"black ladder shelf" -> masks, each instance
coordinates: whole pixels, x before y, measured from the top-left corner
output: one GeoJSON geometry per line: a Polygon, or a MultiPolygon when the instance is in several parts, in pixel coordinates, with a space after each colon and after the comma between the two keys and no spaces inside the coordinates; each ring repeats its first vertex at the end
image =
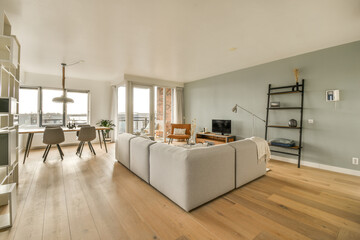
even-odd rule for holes
{"type": "Polygon", "coordinates": [[[268,128],[279,128],[295,130],[299,130],[299,142],[298,146],[290,147],[273,146],[278,148],[279,147],[295,151],[298,153],[294,153],[276,150],[271,149],[271,152],[274,152],[284,154],[292,155],[298,157],[298,168],[300,168],[300,164],[302,148],[302,141],[303,119],[304,85],[304,79],[302,79],[302,84],[296,83],[296,85],[292,85],[277,87],[271,87],[271,84],[269,84],[268,91],[267,112],[266,117],[265,140],[268,140],[268,128]],[[269,111],[273,110],[300,110],[300,126],[298,127],[281,126],[275,125],[269,125],[269,111]],[[282,95],[285,94],[301,94],[301,107],[270,107],[270,101],[271,95],[282,95]]]}

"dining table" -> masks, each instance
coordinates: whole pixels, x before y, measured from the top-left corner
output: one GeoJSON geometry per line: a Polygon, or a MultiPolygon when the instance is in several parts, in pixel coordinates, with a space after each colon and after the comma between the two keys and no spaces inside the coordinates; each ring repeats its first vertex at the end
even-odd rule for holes
{"type": "MultiPolygon", "coordinates": [[[[31,147],[34,134],[43,134],[45,130],[45,128],[21,129],[20,127],[19,132],[19,134],[26,134],[28,135],[24,155],[23,163],[25,163],[26,159],[29,155],[31,147]]],[[[98,133],[99,141],[101,149],[103,144],[107,154],[107,152],[108,152],[105,138],[106,134],[105,135],[106,130],[110,130],[110,128],[108,127],[95,127],[95,128],[98,133]]],[[[66,127],[62,127],[63,131],[66,132],[79,132],[81,128],[80,127],[70,128],[66,127]]]]}

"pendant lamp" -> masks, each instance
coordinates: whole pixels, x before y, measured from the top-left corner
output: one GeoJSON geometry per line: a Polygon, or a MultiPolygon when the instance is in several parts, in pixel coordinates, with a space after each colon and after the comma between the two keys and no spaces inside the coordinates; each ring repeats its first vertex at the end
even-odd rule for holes
{"type": "Polygon", "coordinates": [[[67,104],[65,103],[74,103],[74,100],[70,98],[66,97],[65,84],[65,67],[68,66],[74,65],[85,61],[81,60],[77,62],[71,64],[61,63],[62,67],[62,85],[63,93],[60,97],[56,97],[51,100],[54,102],[67,104]]]}

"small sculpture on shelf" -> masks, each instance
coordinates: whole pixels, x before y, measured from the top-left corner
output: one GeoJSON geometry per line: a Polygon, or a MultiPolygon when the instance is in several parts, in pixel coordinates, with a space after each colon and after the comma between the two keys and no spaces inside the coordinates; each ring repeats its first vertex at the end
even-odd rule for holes
{"type": "Polygon", "coordinates": [[[290,119],[288,123],[288,126],[293,128],[297,127],[297,121],[294,119],[290,119]]]}
{"type": "Polygon", "coordinates": [[[280,108],[280,102],[271,102],[270,105],[270,107],[275,108],[280,108]]]}
{"type": "Polygon", "coordinates": [[[294,73],[296,82],[296,89],[293,88],[293,91],[299,91],[299,85],[298,87],[299,83],[298,79],[299,71],[298,69],[294,69],[294,73]]]}

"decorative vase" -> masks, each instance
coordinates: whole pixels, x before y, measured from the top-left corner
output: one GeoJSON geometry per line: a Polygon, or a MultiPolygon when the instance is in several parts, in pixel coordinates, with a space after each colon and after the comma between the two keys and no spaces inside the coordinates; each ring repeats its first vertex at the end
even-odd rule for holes
{"type": "Polygon", "coordinates": [[[194,118],[191,123],[191,132],[190,130],[191,138],[195,139],[193,138],[195,138],[194,134],[196,129],[196,118],[194,118]]]}
{"type": "Polygon", "coordinates": [[[294,119],[290,119],[288,123],[288,126],[291,127],[297,127],[297,121],[294,119]]]}

